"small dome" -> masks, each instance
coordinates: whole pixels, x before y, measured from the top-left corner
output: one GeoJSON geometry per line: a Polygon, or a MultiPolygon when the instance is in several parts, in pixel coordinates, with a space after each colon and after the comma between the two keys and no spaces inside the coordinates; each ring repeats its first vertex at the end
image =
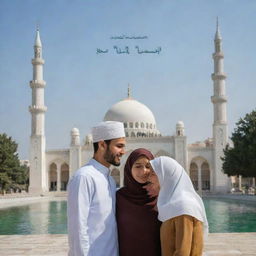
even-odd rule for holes
{"type": "Polygon", "coordinates": [[[72,128],[71,133],[71,135],[79,135],[80,134],[78,129],[76,128],[72,128]]]}
{"type": "Polygon", "coordinates": [[[178,127],[184,127],[184,125],[183,121],[178,121],[176,125],[178,127]]]}

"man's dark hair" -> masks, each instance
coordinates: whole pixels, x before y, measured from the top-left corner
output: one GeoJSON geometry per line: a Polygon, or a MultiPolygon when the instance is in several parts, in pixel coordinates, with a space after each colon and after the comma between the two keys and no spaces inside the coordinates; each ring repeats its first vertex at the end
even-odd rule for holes
{"type": "MultiPolygon", "coordinates": [[[[98,150],[99,146],[98,147],[98,142],[94,142],[96,143],[93,143],[94,152],[95,154],[98,150]]],[[[104,140],[104,141],[107,145],[108,146],[109,146],[112,140],[111,139],[109,140],[104,140]]]]}

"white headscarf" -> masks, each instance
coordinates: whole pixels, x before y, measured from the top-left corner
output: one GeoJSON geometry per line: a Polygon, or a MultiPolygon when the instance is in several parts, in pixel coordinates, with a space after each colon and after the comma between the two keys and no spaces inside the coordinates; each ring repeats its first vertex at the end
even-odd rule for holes
{"type": "Polygon", "coordinates": [[[169,157],[161,156],[150,161],[151,165],[158,177],[160,185],[160,190],[157,203],[158,209],[158,219],[163,222],[169,219],[182,215],[189,215],[194,217],[198,220],[202,222],[204,227],[204,235],[207,236],[208,232],[208,223],[203,202],[200,196],[196,192],[190,179],[183,167],[175,160],[169,157]]]}

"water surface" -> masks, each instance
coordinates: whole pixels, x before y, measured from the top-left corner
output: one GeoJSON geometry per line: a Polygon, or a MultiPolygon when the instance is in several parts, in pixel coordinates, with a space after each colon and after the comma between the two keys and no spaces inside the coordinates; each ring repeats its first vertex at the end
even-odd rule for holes
{"type": "MultiPolygon", "coordinates": [[[[67,230],[66,201],[43,201],[36,203],[32,203],[28,205],[3,209],[0,210],[0,235],[25,234],[66,234],[67,230]]],[[[210,198],[206,198],[204,201],[209,224],[209,231],[212,233],[239,232],[256,232],[256,202],[251,202],[210,198]]]]}

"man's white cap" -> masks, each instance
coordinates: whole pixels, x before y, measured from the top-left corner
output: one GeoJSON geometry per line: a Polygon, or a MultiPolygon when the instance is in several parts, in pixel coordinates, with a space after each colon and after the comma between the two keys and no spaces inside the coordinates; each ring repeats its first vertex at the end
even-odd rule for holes
{"type": "Polygon", "coordinates": [[[125,135],[124,126],[122,122],[112,121],[106,121],[100,123],[96,126],[92,128],[92,131],[93,143],[98,142],[104,140],[108,140],[125,137],[125,135]]]}

